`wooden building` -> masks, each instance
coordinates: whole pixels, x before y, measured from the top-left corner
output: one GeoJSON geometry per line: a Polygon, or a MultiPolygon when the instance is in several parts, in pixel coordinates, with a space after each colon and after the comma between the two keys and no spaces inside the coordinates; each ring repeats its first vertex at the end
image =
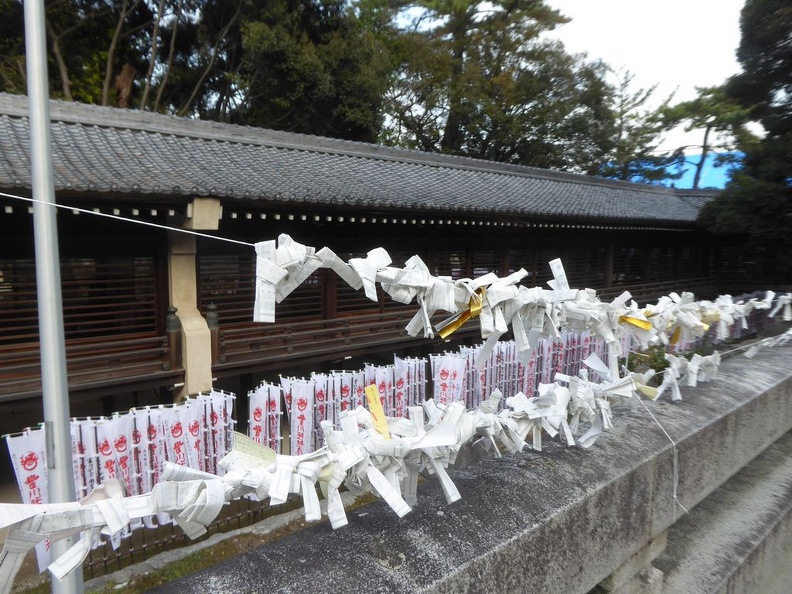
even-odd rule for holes
{"type": "MultiPolygon", "coordinates": [[[[416,253],[437,273],[459,278],[494,271],[501,274],[523,267],[530,273],[522,284],[536,286],[551,278],[547,261],[561,256],[572,286],[593,288],[608,296],[629,288],[640,302],[674,290],[692,290],[701,298],[718,293],[718,273],[731,270],[739,251],[704,233],[695,223],[699,208],[715,194],[645,186],[503,164],[111,108],[51,102],[52,142],[57,200],[59,233],[68,369],[73,415],[94,415],[173,399],[217,385],[244,394],[256,381],[285,371],[339,368],[349,360],[447,348],[430,340],[407,338],[401,330],[416,309],[381,299],[375,304],[326,271],[317,272],[277,308],[275,325],[252,324],[255,259],[251,244],[287,233],[299,242],[318,248],[328,246],[344,259],[362,256],[373,247],[384,246],[397,266],[416,253]],[[163,227],[195,230],[202,237],[169,231],[163,227]]],[[[14,431],[41,419],[37,320],[31,203],[20,199],[31,197],[27,103],[25,96],[0,95],[0,322],[0,401],[4,404],[0,432],[14,431]]],[[[454,341],[478,341],[473,327],[454,335],[454,341]]]]}

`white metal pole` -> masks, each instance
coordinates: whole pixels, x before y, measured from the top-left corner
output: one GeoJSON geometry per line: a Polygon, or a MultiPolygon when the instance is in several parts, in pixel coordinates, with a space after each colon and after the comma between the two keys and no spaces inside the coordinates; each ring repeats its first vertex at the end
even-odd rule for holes
{"type": "MultiPolygon", "coordinates": [[[[34,202],[33,209],[43,405],[47,444],[49,500],[53,502],[75,501],[71,451],[68,381],[66,367],[59,252],[52,164],[44,5],[42,0],[24,0],[27,86],[28,90],[32,186],[34,202]]],[[[83,590],[82,572],[78,569],[59,582],[53,578],[52,592],[65,594],[81,594],[83,590]]],[[[51,544],[53,553],[56,557],[77,542],[77,537],[73,536],[51,544]]]]}

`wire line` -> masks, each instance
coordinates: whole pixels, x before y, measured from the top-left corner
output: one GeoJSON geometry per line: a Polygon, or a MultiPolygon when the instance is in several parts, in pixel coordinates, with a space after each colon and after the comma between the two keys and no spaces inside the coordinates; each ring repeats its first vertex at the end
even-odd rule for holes
{"type": "Polygon", "coordinates": [[[220,236],[216,236],[185,229],[176,228],[147,221],[133,219],[116,215],[109,214],[63,204],[48,202],[26,197],[0,192],[0,196],[28,202],[48,205],[96,216],[162,229],[225,242],[251,247],[255,247],[255,244],[232,239],[220,236]]]}

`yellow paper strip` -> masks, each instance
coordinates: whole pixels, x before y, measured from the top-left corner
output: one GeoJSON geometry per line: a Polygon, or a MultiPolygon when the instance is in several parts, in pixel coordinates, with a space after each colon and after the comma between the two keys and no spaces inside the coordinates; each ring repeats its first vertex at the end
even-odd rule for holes
{"type": "Polygon", "coordinates": [[[629,316],[619,316],[619,322],[629,323],[635,326],[644,330],[651,330],[652,326],[651,322],[642,319],[629,316]]]}
{"type": "Polygon", "coordinates": [[[438,331],[439,336],[444,339],[446,338],[458,329],[471,318],[471,314],[470,310],[465,310],[467,311],[462,312],[456,320],[443,327],[442,329],[438,331]]]}
{"type": "Polygon", "coordinates": [[[476,290],[476,294],[470,297],[468,310],[461,312],[458,318],[438,331],[439,336],[444,339],[460,328],[466,322],[473,317],[478,317],[482,309],[485,291],[485,287],[481,287],[476,290]]]}
{"type": "Polygon", "coordinates": [[[243,456],[248,462],[265,466],[275,465],[277,452],[270,448],[256,442],[252,439],[245,435],[235,431],[232,435],[233,442],[233,449],[239,456],[243,456]]]}
{"type": "Polygon", "coordinates": [[[375,430],[385,439],[391,439],[384,411],[381,403],[377,386],[373,384],[365,387],[365,391],[370,413],[372,414],[375,424],[375,430]]]}
{"type": "Polygon", "coordinates": [[[636,387],[638,391],[644,395],[652,400],[657,400],[659,391],[657,388],[636,382],[636,387]]]}

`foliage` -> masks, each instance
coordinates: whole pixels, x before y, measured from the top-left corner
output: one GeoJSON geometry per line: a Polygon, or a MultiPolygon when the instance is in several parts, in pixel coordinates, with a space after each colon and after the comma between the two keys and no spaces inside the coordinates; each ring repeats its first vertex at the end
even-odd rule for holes
{"type": "MultiPolygon", "coordinates": [[[[46,14],[51,96],[68,100],[136,108],[373,142],[381,129],[381,104],[387,83],[389,64],[377,37],[365,28],[351,6],[338,0],[46,0],[46,14]]],[[[0,50],[0,91],[20,93],[25,91],[23,18],[20,0],[0,0],[0,50]]]]}
{"type": "Polygon", "coordinates": [[[609,86],[603,81],[606,69],[602,63],[587,63],[566,53],[561,44],[541,39],[541,34],[568,20],[539,0],[480,2],[473,0],[421,1],[405,6],[421,15],[402,28],[393,46],[397,68],[386,98],[386,125],[382,138],[383,142],[424,150],[534,166],[589,172],[597,166],[610,134],[609,86]]]}
{"type": "Polygon", "coordinates": [[[664,358],[667,351],[665,346],[661,344],[649,346],[647,349],[639,352],[631,351],[625,361],[625,365],[629,371],[634,372],[643,373],[651,369],[658,373],[662,372],[669,367],[669,362],[664,358]]]}
{"type": "Polygon", "coordinates": [[[363,28],[359,19],[342,0],[276,0],[262,4],[257,14],[242,25],[243,64],[240,73],[245,95],[234,121],[294,131],[373,142],[379,133],[381,114],[381,99],[385,90],[387,63],[379,59],[383,52],[379,40],[363,28]]]}
{"type": "Polygon", "coordinates": [[[658,184],[668,179],[678,179],[683,174],[679,166],[684,158],[681,152],[664,153],[657,151],[662,133],[670,127],[663,115],[673,97],[666,98],[658,109],[649,109],[645,107],[657,88],[632,90],[634,75],[628,71],[619,73],[619,80],[614,97],[614,107],[615,129],[613,133],[611,147],[596,172],[599,176],[614,179],[641,183],[658,184]]]}
{"type": "Polygon", "coordinates": [[[734,174],[725,191],[701,212],[700,220],[715,232],[744,234],[752,256],[758,261],[767,280],[788,280],[792,270],[792,69],[788,68],[792,60],[792,8],[786,0],[747,0],[741,15],[742,38],[737,56],[744,71],[727,82],[726,92],[759,119],[768,134],[747,149],[742,169],[734,174]]]}
{"type": "MultiPolygon", "coordinates": [[[[569,20],[540,0],[195,0],[46,0],[50,87],[52,97],[371,142],[519,164],[653,183],[666,176],[671,159],[655,156],[656,135],[661,128],[657,117],[641,108],[654,89],[635,93],[609,83],[609,66],[567,53],[561,43],[548,40],[544,34],[569,20]]],[[[25,92],[24,47],[21,0],[0,0],[0,91],[25,92]]]]}
{"type": "Polygon", "coordinates": [[[25,62],[24,60],[25,50],[23,8],[20,2],[13,0],[0,0],[0,92],[24,93],[26,84],[25,62]]]}
{"type": "Polygon", "coordinates": [[[735,162],[737,152],[749,149],[757,140],[747,127],[751,119],[752,107],[744,108],[734,99],[726,95],[724,87],[697,87],[697,97],[692,100],[665,107],[662,114],[668,127],[684,124],[684,131],[702,130],[702,144],[679,147],[680,153],[693,147],[700,156],[693,164],[695,168],[693,187],[698,189],[703,168],[710,154],[716,153],[715,166],[735,162]]]}

